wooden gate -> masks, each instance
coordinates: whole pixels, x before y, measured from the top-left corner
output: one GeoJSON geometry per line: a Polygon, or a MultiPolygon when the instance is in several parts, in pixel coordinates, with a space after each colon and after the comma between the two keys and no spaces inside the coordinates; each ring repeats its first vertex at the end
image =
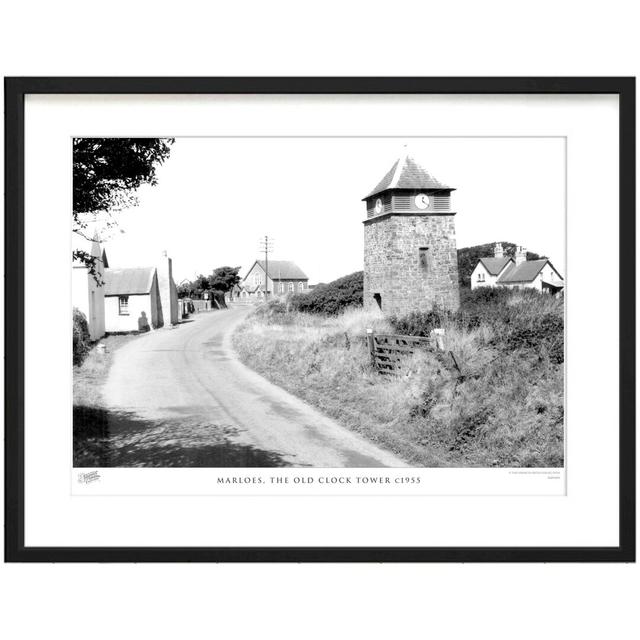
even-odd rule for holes
{"type": "Polygon", "coordinates": [[[375,334],[372,329],[367,329],[367,341],[373,368],[381,373],[392,373],[401,367],[402,360],[411,355],[420,349],[435,349],[439,346],[437,337],[423,337],[403,335],[381,334],[375,334]]]}

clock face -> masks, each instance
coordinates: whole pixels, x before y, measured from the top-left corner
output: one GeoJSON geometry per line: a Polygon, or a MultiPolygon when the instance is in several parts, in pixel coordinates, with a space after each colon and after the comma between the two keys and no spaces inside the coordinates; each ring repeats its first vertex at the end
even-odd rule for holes
{"type": "Polygon", "coordinates": [[[381,199],[379,198],[378,198],[375,203],[375,212],[379,214],[380,213],[382,212],[382,208],[383,208],[381,199]]]}
{"type": "Polygon", "coordinates": [[[428,208],[429,204],[429,199],[427,195],[423,193],[421,193],[415,196],[415,204],[417,208],[423,210],[428,208]]]}

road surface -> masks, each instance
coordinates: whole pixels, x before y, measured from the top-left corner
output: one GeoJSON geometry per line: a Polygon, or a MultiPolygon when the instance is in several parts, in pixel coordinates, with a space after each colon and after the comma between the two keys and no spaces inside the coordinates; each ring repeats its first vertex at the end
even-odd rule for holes
{"type": "Polygon", "coordinates": [[[405,462],[345,428],[281,388],[274,385],[239,362],[231,346],[231,332],[250,310],[245,307],[235,307],[230,310],[197,314],[190,320],[172,328],[163,329],[139,336],[117,350],[107,379],[102,390],[103,401],[100,464],[115,466],[196,466],[257,467],[280,466],[355,467],[407,466],[405,462]]]}

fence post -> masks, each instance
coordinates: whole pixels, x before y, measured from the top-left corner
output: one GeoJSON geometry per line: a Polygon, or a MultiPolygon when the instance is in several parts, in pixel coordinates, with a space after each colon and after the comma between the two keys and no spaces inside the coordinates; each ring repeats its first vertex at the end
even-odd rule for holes
{"type": "Polygon", "coordinates": [[[367,328],[366,332],[367,334],[367,343],[373,368],[375,368],[376,364],[375,354],[374,335],[372,328],[367,328]]]}
{"type": "Polygon", "coordinates": [[[441,328],[437,328],[432,331],[435,338],[436,347],[440,350],[444,350],[444,340],[445,330],[441,328]]]}

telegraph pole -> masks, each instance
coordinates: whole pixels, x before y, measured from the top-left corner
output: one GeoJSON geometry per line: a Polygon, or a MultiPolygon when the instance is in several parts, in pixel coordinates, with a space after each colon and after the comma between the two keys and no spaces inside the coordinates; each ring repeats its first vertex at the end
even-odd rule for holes
{"type": "Polygon", "coordinates": [[[268,257],[269,253],[273,251],[273,239],[265,235],[263,239],[261,239],[260,244],[260,251],[264,252],[265,262],[265,276],[264,289],[265,301],[267,300],[268,294],[268,257]]]}

